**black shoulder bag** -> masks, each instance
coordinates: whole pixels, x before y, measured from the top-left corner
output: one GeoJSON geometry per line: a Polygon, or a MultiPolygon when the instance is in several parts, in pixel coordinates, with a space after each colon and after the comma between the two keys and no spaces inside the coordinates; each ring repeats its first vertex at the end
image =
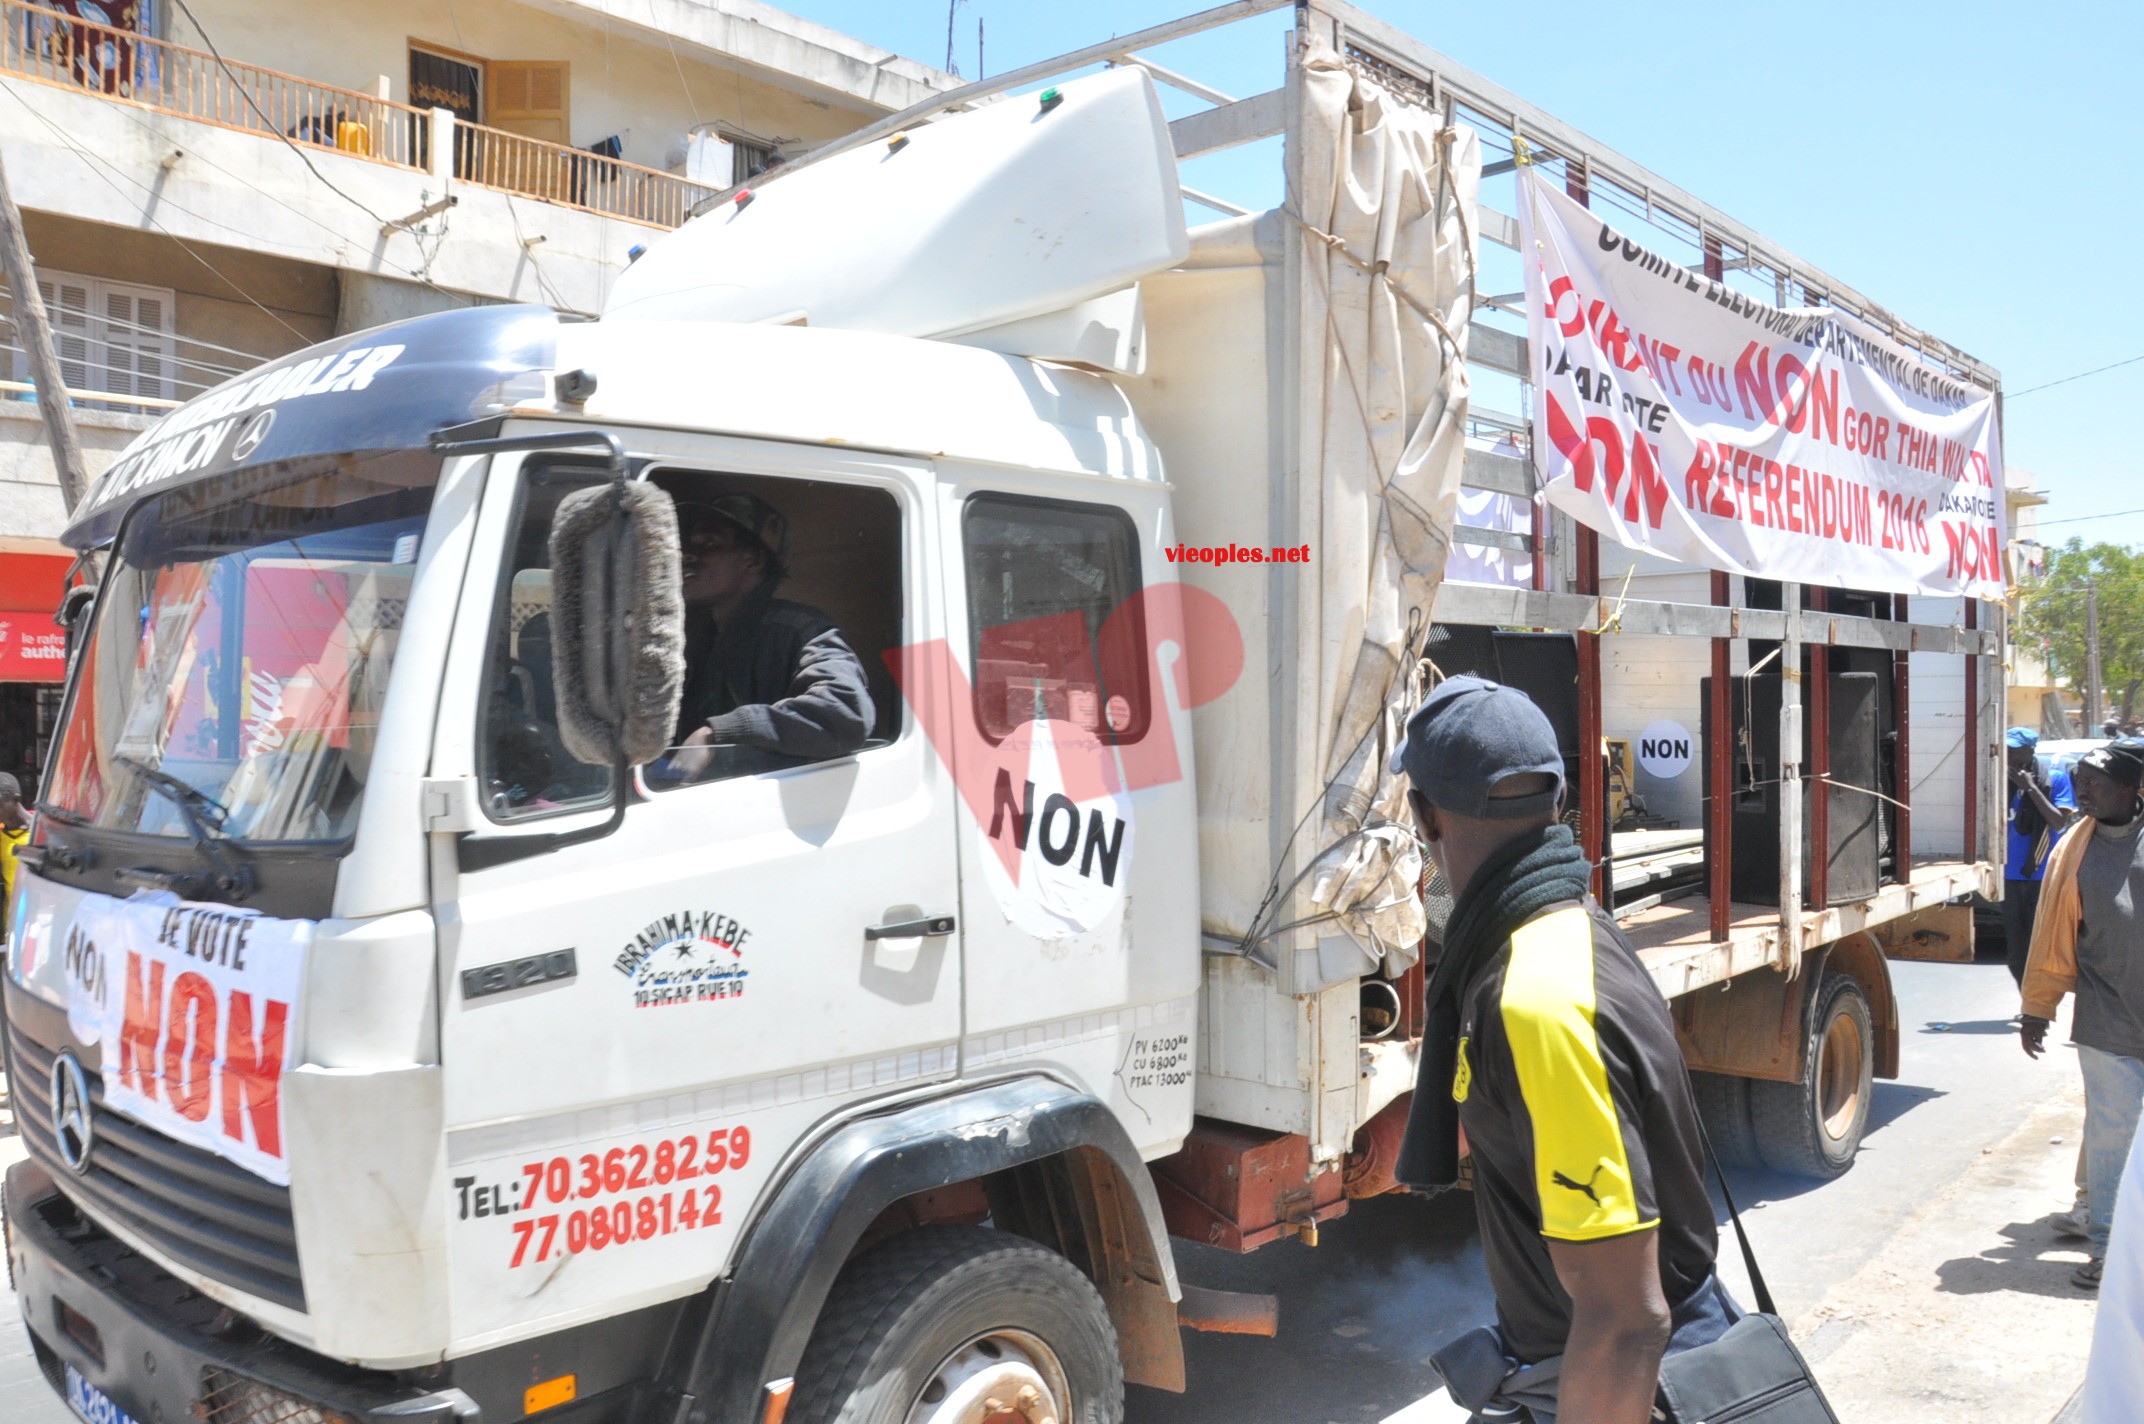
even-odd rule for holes
{"type": "Polygon", "coordinates": [[[1780,1319],[1708,1136],[1702,1143],[1727,1205],[1758,1308],[1735,1323],[1717,1340],[1669,1355],[1662,1361],[1655,1417],[1671,1424],[1840,1424],[1780,1319]]]}

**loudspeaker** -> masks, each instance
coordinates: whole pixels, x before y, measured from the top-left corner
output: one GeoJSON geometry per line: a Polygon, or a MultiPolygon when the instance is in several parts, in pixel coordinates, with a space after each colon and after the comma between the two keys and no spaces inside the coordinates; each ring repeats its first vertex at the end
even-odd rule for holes
{"type": "MultiPolygon", "coordinates": [[[[1576,837],[1580,832],[1580,703],[1579,662],[1576,636],[1567,633],[1497,630],[1471,625],[1432,625],[1424,652],[1442,676],[1477,675],[1524,692],[1548,717],[1564,759],[1565,807],[1562,819],[1576,837]]],[[[1604,755],[1600,789],[1604,859],[1612,855],[1613,836],[1610,795],[1604,755]]]]}
{"type": "Polygon", "coordinates": [[[1562,633],[1495,630],[1493,642],[1502,682],[1523,692],[1542,709],[1555,729],[1559,746],[1568,760],[1576,757],[1580,744],[1579,660],[1575,635],[1562,633]]]}
{"type": "Polygon", "coordinates": [[[1465,675],[1479,676],[1494,681],[1502,681],[1497,659],[1494,631],[1486,626],[1454,624],[1433,624],[1426,638],[1423,655],[1435,668],[1438,680],[1465,675]]]}
{"type": "Polygon", "coordinates": [[[1875,793],[1885,788],[1880,778],[1880,713],[1890,681],[1871,672],[1834,671],[1830,678],[1830,787],[1827,802],[1827,903],[1834,905],[1871,899],[1880,887],[1884,804],[1875,793]]]}
{"type": "MultiPolygon", "coordinates": [[[[1883,824],[1878,797],[1880,688],[1884,680],[1871,672],[1831,672],[1830,776],[1833,783],[1827,803],[1827,902],[1834,905],[1870,899],[1880,886],[1883,824]]],[[[1732,740],[1732,858],[1729,890],[1734,901],[1766,905],[1776,903],[1779,893],[1780,788],[1779,723],[1781,688],[1777,675],[1733,678],[1729,735],[1732,740]]],[[[1703,767],[1704,824],[1708,862],[1716,847],[1710,755],[1703,767]]],[[[1709,749],[1713,736],[1711,678],[1701,680],[1702,741],[1709,749]]],[[[1804,890],[1810,860],[1808,787],[1804,784],[1804,890]]],[[[1804,707],[1802,765],[1809,761],[1811,721],[1804,707]]]]}
{"type": "MultiPolygon", "coordinates": [[[[1732,812],[1731,900],[1768,905],[1778,897],[1779,791],[1778,724],[1781,691],[1777,677],[1733,677],[1730,687],[1730,723],[1726,733],[1731,749],[1730,804],[1732,812]]],[[[1709,751],[1718,732],[1714,725],[1713,678],[1701,679],[1701,718],[1703,818],[1708,878],[1718,842],[1712,758],[1709,751]]]]}

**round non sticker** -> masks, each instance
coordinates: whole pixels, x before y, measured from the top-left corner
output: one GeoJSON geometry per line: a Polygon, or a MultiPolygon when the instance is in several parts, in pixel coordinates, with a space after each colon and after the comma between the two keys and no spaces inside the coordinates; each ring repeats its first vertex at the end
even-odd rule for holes
{"type": "Polygon", "coordinates": [[[1641,733],[1636,750],[1638,765],[1654,778],[1672,779],[1684,774],[1690,766],[1693,755],[1693,737],[1681,724],[1667,720],[1652,722],[1641,733]]]}
{"type": "Polygon", "coordinates": [[[983,874],[1004,914],[1020,929],[1041,939],[1058,940],[1097,929],[1124,901],[1136,849],[1129,796],[1108,786],[1114,775],[1112,751],[1092,732],[1061,721],[1031,721],[1012,732],[1000,746],[988,811],[976,823],[983,874]]]}
{"type": "Polygon", "coordinates": [[[1127,698],[1120,694],[1109,697],[1106,706],[1108,724],[1111,730],[1122,733],[1130,728],[1132,721],[1132,708],[1127,698]]]}

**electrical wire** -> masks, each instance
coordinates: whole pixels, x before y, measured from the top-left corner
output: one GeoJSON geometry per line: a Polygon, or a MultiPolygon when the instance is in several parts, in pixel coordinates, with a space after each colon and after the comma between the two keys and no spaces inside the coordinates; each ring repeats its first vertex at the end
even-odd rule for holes
{"type": "MultiPolygon", "coordinates": [[[[161,363],[209,373],[219,379],[242,373],[252,367],[238,367],[194,360],[170,351],[146,350],[139,353],[161,363]]],[[[135,333],[154,335],[177,341],[173,333],[145,327],[116,318],[96,316],[88,312],[63,311],[62,315],[80,316],[84,322],[125,329],[131,328],[135,333]]],[[[84,334],[85,328],[69,328],[62,324],[55,327],[55,336],[84,334]]],[[[2,350],[21,351],[25,349],[13,342],[7,342],[2,350]]],[[[0,317],[0,324],[11,328],[15,325],[11,316],[0,317]]],[[[200,383],[181,381],[181,384],[198,385],[202,390],[208,387],[200,383]]],[[[261,357],[254,361],[255,366],[270,358],[261,357]]],[[[11,296],[5,289],[0,289],[0,297],[11,296]]]]}
{"type": "Polygon", "coordinates": [[[549,279],[531,244],[522,232],[517,206],[510,195],[505,201],[517,243],[535,276],[539,288],[551,305],[563,311],[571,311],[549,279]]]}
{"type": "MultiPolygon", "coordinates": [[[[314,163],[311,156],[287,134],[277,129],[221,55],[205,28],[183,0],[172,0],[192,25],[214,60],[264,126],[265,133],[278,139],[297,156],[311,174],[333,193],[359,209],[385,230],[397,225],[328,179],[314,163]]],[[[427,255],[424,270],[417,271],[416,278],[429,288],[443,292],[427,275],[431,257],[427,255]]],[[[445,223],[443,219],[441,238],[443,242],[445,223]]],[[[451,20],[452,9],[450,0],[449,11],[451,20]]]]}
{"type": "MultiPolygon", "coordinates": [[[[651,24],[663,37],[673,62],[688,109],[692,113],[695,130],[703,123],[689,84],[682,68],[682,63],[677,53],[673,38],[666,27],[662,25],[655,9],[655,0],[649,0],[651,24]]],[[[737,77],[738,93],[738,115],[742,117],[741,88],[741,74],[737,77]]]]}
{"type": "Polygon", "coordinates": [[[2137,508],[2085,516],[2072,516],[2049,520],[2045,519],[2037,521],[2038,526],[2043,527],[2051,525],[2115,518],[2144,513],[2144,508],[2137,508]]]}
{"type": "Polygon", "coordinates": [[[2005,393],[2006,402],[2105,372],[2144,361],[2144,355],[2139,355],[2013,393],[2005,393]]]}
{"type": "MultiPolygon", "coordinates": [[[[262,303],[145,210],[144,219],[175,243],[193,259],[246,301],[286,329],[304,345],[313,345],[313,338],[293,326],[279,314],[262,303]]],[[[11,86],[0,86],[60,139],[63,145],[85,160],[106,167],[113,167],[107,161],[76,144],[69,135],[36,109],[11,86]]],[[[112,180],[96,167],[91,171],[124,199],[125,195],[112,180]]],[[[123,177],[129,177],[114,167],[113,171],[123,177]]],[[[145,191],[151,191],[143,185],[135,183],[145,191]]]]}
{"type": "Polygon", "coordinates": [[[253,97],[251,91],[223,58],[209,34],[184,0],[173,0],[179,11],[185,15],[216,63],[263,125],[265,133],[276,137],[297,156],[314,177],[332,192],[359,209],[383,227],[393,226],[391,222],[329,180],[313,162],[311,156],[293,140],[274,125],[253,97]]]}
{"type": "MultiPolygon", "coordinates": [[[[189,160],[201,163],[314,226],[340,242],[348,241],[347,234],[311,213],[281,198],[255,182],[220,165],[195,150],[183,150],[189,160]]],[[[383,254],[377,258],[381,263],[408,278],[464,305],[470,305],[469,298],[433,284],[424,272],[403,265],[383,254]]],[[[137,116],[129,105],[117,105],[117,112],[160,142],[169,140],[168,132],[154,127],[137,116]]],[[[254,234],[202,216],[166,199],[159,199],[198,220],[251,239],[254,234]]],[[[423,253],[422,238],[413,230],[405,229],[423,253]]],[[[442,219],[442,242],[446,220],[442,219]]]]}
{"type": "MultiPolygon", "coordinates": [[[[170,336],[181,345],[191,345],[238,357],[255,366],[271,358],[195,338],[179,335],[175,332],[107,315],[94,318],[107,326],[116,326],[143,334],[170,336]]],[[[225,367],[209,363],[174,358],[201,369],[221,371],[227,374],[235,374],[251,367],[225,367]]],[[[0,298],[11,297],[11,291],[4,285],[0,285],[0,298]]]]}

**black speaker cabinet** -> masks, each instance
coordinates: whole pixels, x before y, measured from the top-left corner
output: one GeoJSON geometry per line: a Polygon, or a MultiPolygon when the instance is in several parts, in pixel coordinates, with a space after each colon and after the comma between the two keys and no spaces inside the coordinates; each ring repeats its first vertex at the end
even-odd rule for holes
{"type": "Polygon", "coordinates": [[[1580,744],[1580,700],[1578,651],[1575,636],[1564,633],[1498,630],[1492,635],[1502,682],[1523,692],[1546,713],[1556,732],[1559,747],[1568,760],[1576,757],[1580,744]]]}
{"type": "MultiPolygon", "coordinates": [[[[1564,758],[1566,793],[1564,819],[1576,836],[1580,829],[1579,799],[1580,695],[1577,638],[1569,633],[1515,631],[1457,624],[1433,625],[1424,650],[1442,677],[1476,675],[1522,691],[1548,716],[1564,758]]],[[[1605,855],[1610,853],[1613,840],[1605,765],[1599,782],[1605,855]]]]}
{"type": "MultiPolygon", "coordinates": [[[[1881,679],[1875,673],[1834,670],[1831,675],[1830,763],[1832,784],[1827,805],[1827,903],[1835,905],[1870,899],[1880,886],[1884,825],[1879,798],[1881,679]]],[[[1731,896],[1736,901],[1765,905],[1776,903],[1779,894],[1780,778],[1779,733],[1780,679],[1762,674],[1734,678],[1731,695],[1732,778],[1732,835],[1731,896]]],[[[1710,755],[1706,756],[1703,775],[1707,856],[1716,852],[1710,755]]],[[[1708,749],[1714,736],[1710,677],[1702,681],[1702,740],[1708,749]]],[[[1804,706],[1802,764],[1808,767],[1812,718],[1804,706]]],[[[1807,783],[1804,787],[1804,891],[1809,860],[1807,783]]]]}

